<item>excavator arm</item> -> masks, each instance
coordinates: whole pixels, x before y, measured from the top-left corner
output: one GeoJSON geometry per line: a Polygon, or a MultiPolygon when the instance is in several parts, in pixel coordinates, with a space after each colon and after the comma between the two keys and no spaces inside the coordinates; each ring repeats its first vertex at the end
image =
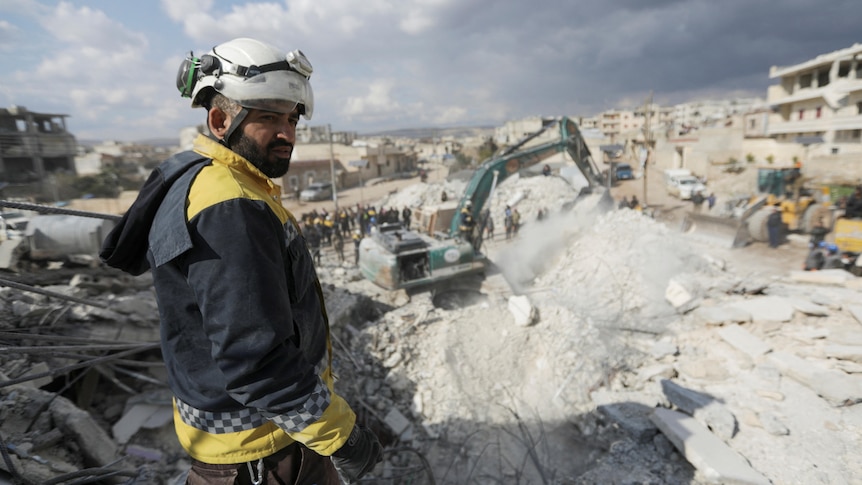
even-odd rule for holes
{"type": "MultiPolygon", "coordinates": [[[[429,234],[424,231],[412,231],[397,225],[384,225],[361,241],[359,251],[359,268],[363,276],[383,288],[390,289],[417,288],[472,274],[484,272],[488,262],[486,256],[480,252],[483,207],[497,184],[524,168],[536,165],[559,153],[568,153],[586,179],[590,189],[603,185],[602,178],[575,122],[564,117],[547,124],[540,130],[530,135],[481,164],[468,183],[449,226],[449,235],[429,234]],[[460,212],[470,202],[473,220],[478,222],[471,242],[459,236],[460,212]],[[546,141],[542,134],[556,133],[546,141]]],[[[445,222],[441,222],[441,227],[446,228],[445,222]]]]}
{"type": "MultiPolygon", "coordinates": [[[[474,220],[481,221],[480,216],[484,205],[497,184],[521,170],[538,164],[559,153],[567,152],[588,182],[590,187],[603,185],[602,177],[592,158],[591,153],[584,140],[576,123],[571,118],[564,117],[547,124],[540,130],[526,137],[513,146],[506,149],[501,153],[483,162],[469,181],[464,194],[459,203],[455,214],[460,214],[463,207],[470,205],[474,220]],[[550,130],[556,130],[558,139],[526,147],[524,146],[550,130]]],[[[459,217],[453,217],[450,228],[450,237],[456,237],[459,232],[459,217]]]]}

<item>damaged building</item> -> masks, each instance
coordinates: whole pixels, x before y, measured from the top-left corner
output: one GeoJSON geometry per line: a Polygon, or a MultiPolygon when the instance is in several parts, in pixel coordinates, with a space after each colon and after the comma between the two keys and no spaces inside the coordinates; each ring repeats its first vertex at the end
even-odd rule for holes
{"type": "Polygon", "coordinates": [[[57,171],[75,172],[74,158],[77,152],[77,143],[74,135],[67,131],[66,122],[68,115],[31,112],[24,107],[13,106],[8,108],[0,109],[0,181],[8,184],[6,196],[16,186],[23,185],[32,188],[39,188],[48,174],[57,171]]]}

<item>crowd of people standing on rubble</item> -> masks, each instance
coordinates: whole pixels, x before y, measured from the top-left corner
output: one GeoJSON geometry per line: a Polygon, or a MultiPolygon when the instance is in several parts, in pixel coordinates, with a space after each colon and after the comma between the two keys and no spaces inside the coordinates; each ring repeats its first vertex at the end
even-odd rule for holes
{"type": "Polygon", "coordinates": [[[392,223],[400,223],[405,229],[409,229],[412,221],[412,210],[405,205],[401,210],[395,207],[377,209],[374,205],[357,205],[337,209],[331,213],[325,208],[312,210],[301,215],[300,221],[302,229],[315,263],[320,264],[321,249],[325,246],[331,246],[338,256],[340,261],[344,263],[344,254],[345,240],[350,239],[354,244],[354,264],[358,263],[358,250],[361,239],[370,234],[379,224],[392,223]]]}

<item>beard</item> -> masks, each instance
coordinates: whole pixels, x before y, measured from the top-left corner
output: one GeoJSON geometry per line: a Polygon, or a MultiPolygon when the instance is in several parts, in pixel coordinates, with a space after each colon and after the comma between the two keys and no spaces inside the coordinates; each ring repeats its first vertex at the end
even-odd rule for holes
{"type": "Polygon", "coordinates": [[[231,143],[231,150],[246,159],[261,171],[265,175],[270,178],[277,178],[286,174],[289,168],[290,161],[290,157],[284,158],[275,156],[271,154],[273,149],[277,147],[287,146],[294,147],[289,142],[282,140],[275,141],[267,145],[264,149],[253,140],[243,133],[239,133],[239,136],[235,143],[231,143]]]}

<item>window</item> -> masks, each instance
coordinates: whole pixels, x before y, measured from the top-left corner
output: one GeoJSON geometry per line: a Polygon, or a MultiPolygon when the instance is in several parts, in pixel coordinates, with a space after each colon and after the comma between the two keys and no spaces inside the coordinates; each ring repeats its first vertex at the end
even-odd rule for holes
{"type": "Polygon", "coordinates": [[[818,72],[818,87],[828,86],[829,82],[829,70],[825,69],[818,72]]]}
{"type": "Polygon", "coordinates": [[[862,102],[857,102],[856,104],[857,110],[857,114],[862,114],[862,102]]]}
{"type": "Polygon", "coordinates": [[[818,106],[816,109],[816,118],[821,118],[822,108],[823,107],[818,106]]]}
{"type": "Polygon", "coordinates": [[[807,88],[811,87],[812,81],[812,74],[810,73],[806,73],[808,74],[804,74],[799,77],[799,84],[800,88],[807,88]]]}
{"type": "Polygon", "coordinates": [[[798,119],[801,120],[804,118],[804,109],[800,109],[798,113],[799,114],[798,119]]]}

